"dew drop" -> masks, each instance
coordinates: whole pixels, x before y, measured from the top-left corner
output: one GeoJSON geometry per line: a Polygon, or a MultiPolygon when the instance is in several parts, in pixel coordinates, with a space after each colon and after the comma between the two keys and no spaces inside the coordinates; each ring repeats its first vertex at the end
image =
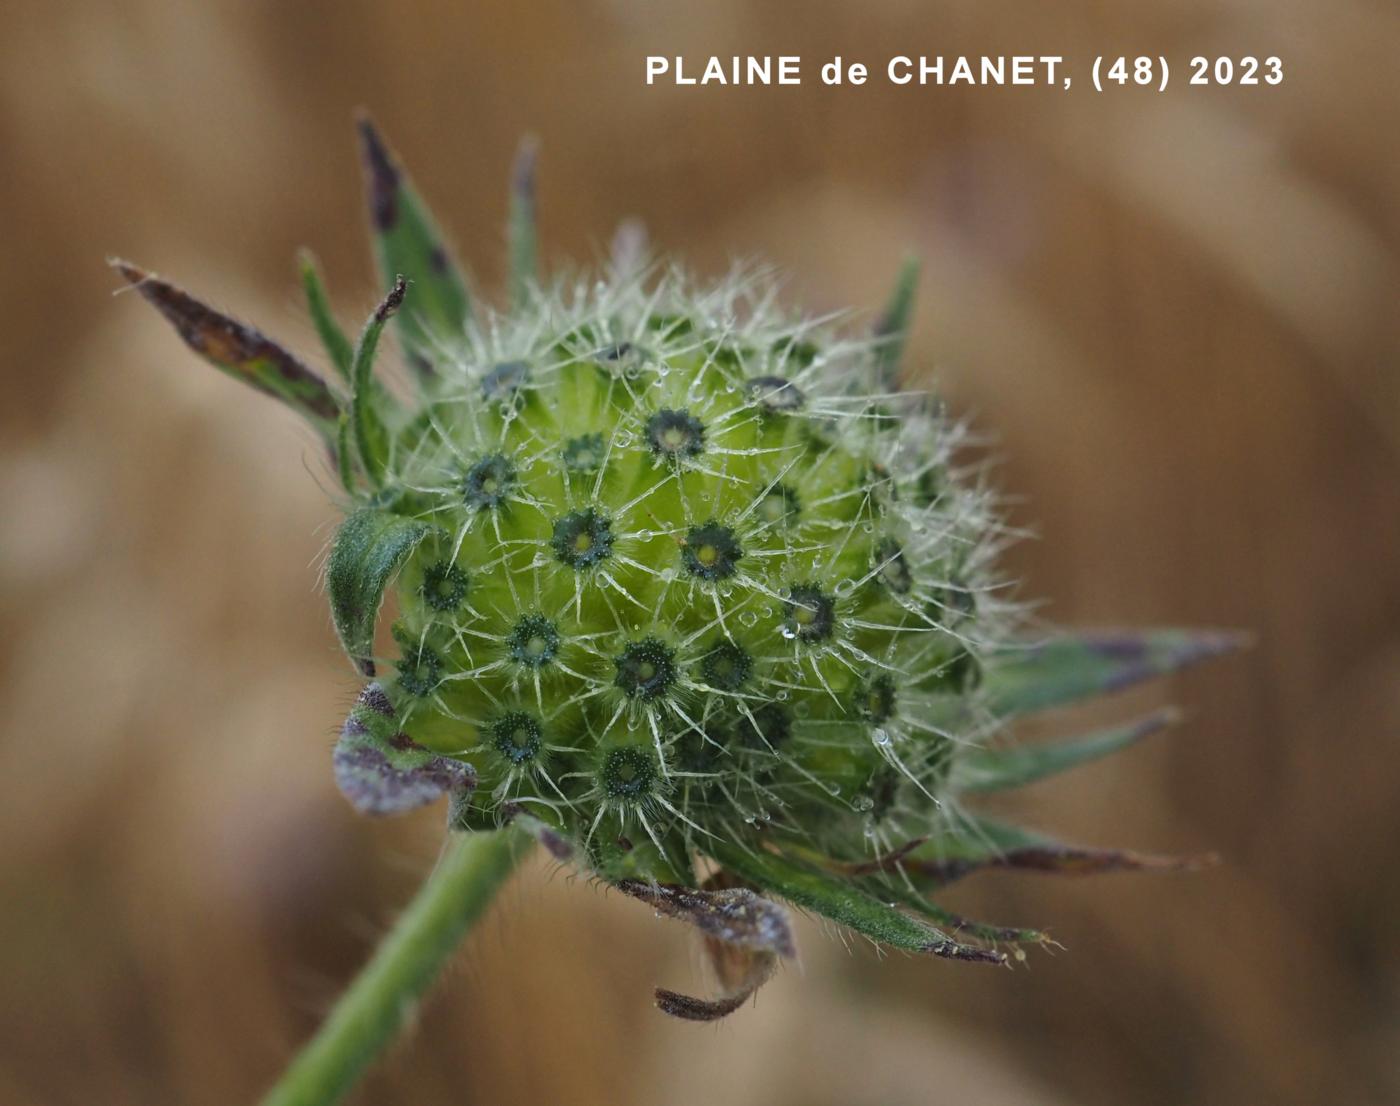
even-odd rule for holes
{"type": "Polygon", "coordinates": [[[753,627],[757,621],[757,615],[751,610],[746,610],[738,616],[740,623],[746,627],[753,627]]]}
{"type": "Polygon", "coordinates": [[[843,597],[850,594],[854,587],[854,583],[846,578],[837,583],[834,589],[835,594],[843,597]]]}
{"type": "Polygon", "coordinates": [[[865,795],[861,795],[852,800],[851,806],[857,811],[864,813],[873,810],[875,804],[873,799],[869,796],[865,795]]]}
{"type": "Polygon", "coordinates": [[[886,730],[882,728],[875,728],[872,732],[872,738],[875,744],[883,748],[888,748],[892,743],[892,739],[890,733],[886,730]]]}

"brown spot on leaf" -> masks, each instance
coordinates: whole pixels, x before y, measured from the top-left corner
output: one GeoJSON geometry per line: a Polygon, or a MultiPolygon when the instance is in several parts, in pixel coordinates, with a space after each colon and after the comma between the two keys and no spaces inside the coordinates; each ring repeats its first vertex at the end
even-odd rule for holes
{"type": "Polygon", "coordinates": [[[190,349],[263,391],[292,404],[305,413],[327,421],[338,418],[340,406],[322,378],[276,342],[252,328],[220,312],[164,280],[128,262],[116,258],[110,263],[135,289],[171,323],[190,349]]]}
{"type": "Polygon", "coordinates": [[[398,221],[398,201],[401,184],[401,175],[380,135],[367,114],[361,114],[357,120],[365,173],[367,195],[374,227],[381,232],[391,231],[398,221]]]}

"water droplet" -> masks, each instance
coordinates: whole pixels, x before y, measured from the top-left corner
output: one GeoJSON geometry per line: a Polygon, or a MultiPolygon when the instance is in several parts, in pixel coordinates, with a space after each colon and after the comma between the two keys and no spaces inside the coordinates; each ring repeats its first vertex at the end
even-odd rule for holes
{"type": "Polygon", "coordinates": [[[805,718],[809,716],[810,712],[810,704],[804,700],[800,700],[794,704],[793,709],[794,715],[799,718],[805,718]]]}
{"type": "Polygon", "coordinates": [[[837,583],[834,589],[835,595],[843,597],[850,594],[854,587],[853,581],[844,579],[837,583]]]}
{"type": "Polygon", "coordinates": [[[747,627],[753,627],[757,621],[757,615],[751,610],[747,610],[739,614],[738,618],[741,624],[747,627]]]}
{"type": "Polygon", "coordinates": [[[876,745],[887,749],[892,743],[892,739],[890,733],[886,730],[882,728],[875,728],[872,732],[872,739],[876,745]]]}
{"type": "Polygon", "coordinates": [[[865,795],[861,795],[853,799],[851,804],[854,810],[864,813],[873,810],[874,806],[874,800],[869,796],[865,795]]]}
{"type": "Polygon", "coordinates": [[[785,624],[779,632],[790,641],[797,636],[797,631],[785,624]]]}
{"type": "Polygon", "coordinates": [[[789,698],[789,692],[786,690],[781,690],[776,693],[776,700],[785,701],[789,698]]]}
{"type": "Polygon", "coordinates": [[[867,522],[862,525],[861,529],[863,532],[869,534],[874,532],[874,527],[873,523],[867,522]]]}

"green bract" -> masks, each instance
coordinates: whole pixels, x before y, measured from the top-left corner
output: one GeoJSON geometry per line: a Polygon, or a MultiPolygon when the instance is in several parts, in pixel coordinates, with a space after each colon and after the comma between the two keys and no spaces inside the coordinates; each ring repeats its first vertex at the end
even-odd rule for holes
{"type": "Polygon", "coordinates": [[[344,647],[370,683],[346,724],[334,765],[346,797],[369,814],[405,810],[448,794],[454,830],[486,830],[516,821],[552,849],[748,956],[748,969],[714,1002],[662,993],[662,1007],[683,1017],[716,1017],[736,1007],[792,949],[783,914],[756,894],[770,892],[893,946],[971,960],[1001,961],[1000,943],[1042,939],[1038,932],[970,923],[932,905],[925,893],[979,866],[1101,869],[1159,863],[1133,854],[1073,848],[977,817],[960,796],[1028,782],[1127,745],[1164,723],[1162,716],[1051,748],[1011,748],[995,739],[1007,719],[1169,671],[1232,644],[1225,635],[1168,632],[1022,641],[994,559],[1005,538],[992,495],[954,463],[964,432],[928,397],[896,387],[917,272],[908,266],[876,327],[865,332],[785,314],[767,274],[749,271],[706,286],[673,269],[617,264],[597,276],[545,286],[536,279],[532,149],[522,153],[512,195],[510,308],[475,310],[434,222],[369,124],[363,126],[371,211],[387,297],[352,344],[333,319],[313,263],[302,264],[313,317],[346,390],[344,395],[276,343],[127,264],[121,269],[205,357],[294,406],[323,432],[344,486],[346,513],[326,568],[332,611],[344,647]],[[417,395],[406,403],[373,371],[383,329],[395,314],[417,395]],[[376,621],[387,589],[395,615],[376,655],[376,621]]]}

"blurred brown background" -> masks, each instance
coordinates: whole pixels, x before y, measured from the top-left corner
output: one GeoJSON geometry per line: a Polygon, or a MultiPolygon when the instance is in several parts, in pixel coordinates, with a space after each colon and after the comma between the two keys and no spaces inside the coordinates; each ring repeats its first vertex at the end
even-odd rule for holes
{"type": "Polygon", "coordinates": [[[1224,866],[1192,877],[978,877],[951,905],[1050,928],[1068,949],[1015,972],[877,956],[806,923],[802,957],[741,1014],[712,1029],[670,1022],[650,1008],[651,986],[704,987],[686,930],[542,863],[520,876],[360,1102],[868,1106],[934,1103],[1375,1103],[1400,1101],[1400,832],[1400,445],[1399,12],[1378,0],[1189,0],[1183,3],[771,2],[307,3],[131,1],[30,5],[7,14],[0,44],[0,289],[5,307],[0,418],[0,787],[0,1103],[245,1104],[274,1076],[435,856],[441,811],[392,825],[357,821],[332,789],[327,751],[356,683],[337,653],[314,567],[334,517],[311,441],[291,416],[198,365],[101,264],[116,252],[168,274],[310,353],[310,327],[295,296],[294,249],[316,249],[347,322],[373,300],[350,118],[357,104],[373,110],[488,290],[500,286],[505,172],[519,133],[540,134],[546,257],[595,256],[621,216],[644,215],[656,242],[716,274],[732,256],[763,255],[790,269],[792,298],[815,309],[879,303],[904,250],[927,259],[913,351],[957,406],[994,434],[1018,520],[1042,535],[1014,552],[1014,568],[1063,624],[1210,624],[1254,629],[1257,649],[1112,707],[1117,716],[1169,694],[1195,716],[1170,737],[1027,794],[1024,816],[1075,839],[1168,851],[1219,850],[1224,866]],[[820,87],[815,64],[836,52],[879,68],[892,53],[1063,53],[1077,76],[1073,91],[820,87]],[[796,53],[809,60],[804,88],[645,89],[645,54],[796,53]],[[1184,61],[1194,53],[1283,56],[1281,88],[1189,89],[1184,61]],[[1096,95],[1087,84],[1094,54],[1167,54],[1174,88],[1096,95]]]}

